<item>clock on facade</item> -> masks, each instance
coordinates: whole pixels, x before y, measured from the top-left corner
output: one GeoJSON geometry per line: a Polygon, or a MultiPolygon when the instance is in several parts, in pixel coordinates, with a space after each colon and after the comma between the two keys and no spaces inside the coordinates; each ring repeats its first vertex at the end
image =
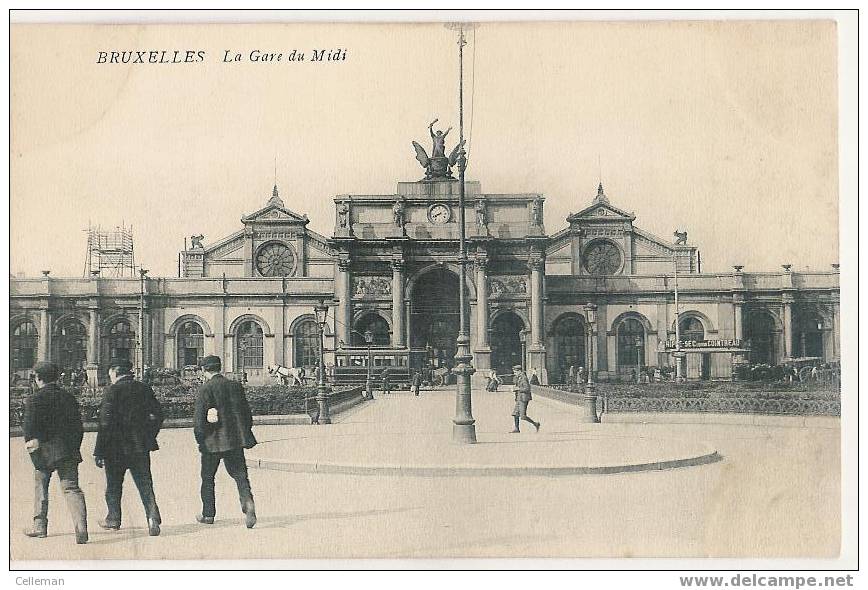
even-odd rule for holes
{"type": "Polygon", "coordinates": [[[255,259],[256,268],[260,275],[268,277],[274,277],[289,276],[293,274],[295,269],[295,257],[292,251],[287,245],[280,243],[272,242],[261,247],[257,253],[255,259]]]}
{"type": "Polygon", "coordinates": [[[597,275],[610,275],[615,273],[622,267],[622,258],[620,250],[617,245],[609,241],[593,241],[585,250],[582,259],[585,268],[590,274],[597,275]]]}
{"type": "Polygon", "coordinates": [[[440,224],[444,224],[450,221],[452,212],[450,207],[446,204],[440,203],[429,206],[428,214],[429,220],[433,223],[440,224]]]}

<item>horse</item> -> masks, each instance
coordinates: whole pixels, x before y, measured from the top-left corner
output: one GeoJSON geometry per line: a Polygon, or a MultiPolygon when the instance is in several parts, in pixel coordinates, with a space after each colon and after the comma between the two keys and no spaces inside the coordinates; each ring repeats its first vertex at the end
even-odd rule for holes
{"type": "Polygon", "coordinates": [[[297,385],[304,385],[305,371],[303,367],[295,368],[286,367],[279,365],[269,365],[266,370],[271,377],[279,378],[284,385],[292,386],[297,385]]]}

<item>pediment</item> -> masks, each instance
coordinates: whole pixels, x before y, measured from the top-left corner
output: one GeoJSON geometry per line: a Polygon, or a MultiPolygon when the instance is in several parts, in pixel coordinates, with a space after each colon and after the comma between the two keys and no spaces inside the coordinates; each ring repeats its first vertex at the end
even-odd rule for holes
{"type": "Polygon", "coordinates": [[[290,210],[275,204],[270,204],[264,208],[243,217],[241,221],[246,224],[253,223],[282,223],[307,224],[309,220],[306,215],[301,215],[290,210]]]}
{"type": "Polygon", "coordinates": [[[604,202],[595,202],[590,206],[574,214],[570,215],[567,219],[568,222],[573,222],[581,220],[593,220],[597,221],[601,220],[608,221],[634,221],[636,216],[632,213],[623,210],[604,202]]]}

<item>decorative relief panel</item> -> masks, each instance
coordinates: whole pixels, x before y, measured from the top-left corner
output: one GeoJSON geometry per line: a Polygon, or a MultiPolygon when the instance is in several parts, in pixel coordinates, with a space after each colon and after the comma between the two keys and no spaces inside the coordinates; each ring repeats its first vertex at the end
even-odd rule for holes
{"type": "Polygon", "coordinates": [[[527,294],[527,281],[526,277],[520,276],[498,276],[489,278],[489,291],[490,297],[496,297],[508,295],[523,295],[527,294]]]}
{"type": "Polygon", "coordinates": [[[294,218],[279,210],[276,209],[269,212],[261,215],[256,218],[262,221],[262,219],[269,220],[274,220],[283,219],[290,220],[294,218]]]}
{"type": "Polygon", "coordinates": [[[361,296],[368,296],[391,295],[392,291],[391,279],[383,277],[361,276],[354,276],[352,279],[352,287],[354,295],[361,296]]]}

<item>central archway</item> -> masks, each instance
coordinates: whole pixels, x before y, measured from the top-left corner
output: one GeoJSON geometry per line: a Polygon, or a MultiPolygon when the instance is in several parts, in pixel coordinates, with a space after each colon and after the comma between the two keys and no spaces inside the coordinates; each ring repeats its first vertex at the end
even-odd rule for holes
{"type": "Polygon", "coordinates": [[[410,347],[417,351],[425,351],[435,367],[453,367],[457,346],[456,342],[460,323],[458,293],[459,283],[457,275],[443,267],[430,271],[419,277],[412,292],[410,316],[410,347]]]}
{"type": "Polygon", "coordinates": [[[522,319],[515,312],[507,311],[496,316],[492,323],[491,332],[491,367],[499,374],[511,375],[513,366],[520,365],[524,366],[523,357],[523,348],[521,335],[525,327],[522,319]]]}

